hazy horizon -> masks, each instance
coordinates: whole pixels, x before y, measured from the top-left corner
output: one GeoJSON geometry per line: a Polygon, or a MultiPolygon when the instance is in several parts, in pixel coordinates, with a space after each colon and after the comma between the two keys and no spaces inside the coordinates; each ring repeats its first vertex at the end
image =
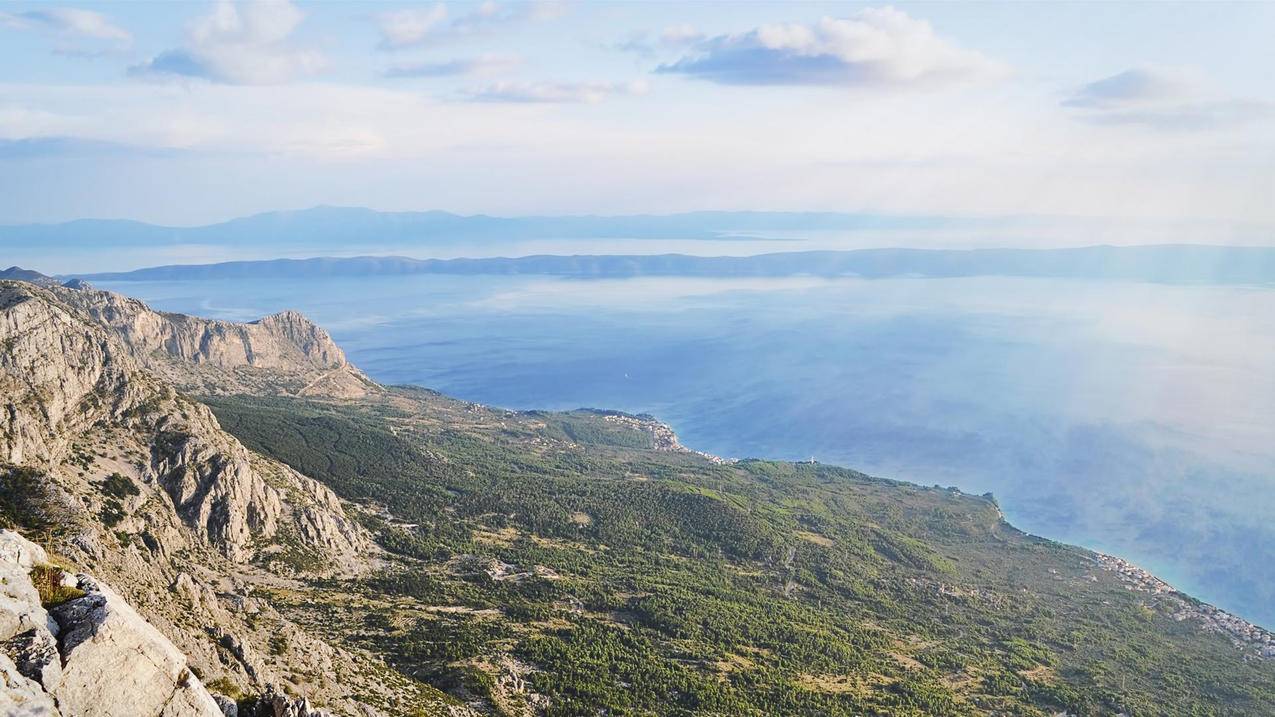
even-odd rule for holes
{"type": "Polygon", "coordinates": [[[119,220],[78,219],[67,222],[0,225],[0,262],[58,275],[126,271],[159,266],[323,257],[396,256],[424,259],[515,257],[534,255],[636,255],[745,256],[804,251],[849,251],[865,249],[1059,249],[1104,246],[1145,246],[1190,245],[1228,247],[1275,247],[1275,234],[1255,225],[1197,222],[1189,232],[1180,225],[1171,232],[1158,222],[1024,216],[972,217],[851,212],[791,212],[702,210],[696,212],[613,215],[586,214],[502,216],[491,214],[457,214],[440,210],[409,212],[380,212],[363,207],[319,206],[297,211],[274,211],[186,227],[119,220]]]}
{"type": "Polygon", "coordinates": [[[388,4],[257,2],[118,3],[82,8],[63,2],[10,2],[0,15],[0,225],[116,216],[187,227],[272,210],[329,204],[511,215],[664,213],[706,208],[844,211],[913,215],[1089,217],[1114,222],[1152,220],[1173,234],[1199,223],[1275,227],[1275,206],[1265,199],[1275,173],[1275,80],[1268,71],[1275,6],[1268,4],[1142,4],[742,3],[725,13],[715,3],[407,2],[388,4]]]}

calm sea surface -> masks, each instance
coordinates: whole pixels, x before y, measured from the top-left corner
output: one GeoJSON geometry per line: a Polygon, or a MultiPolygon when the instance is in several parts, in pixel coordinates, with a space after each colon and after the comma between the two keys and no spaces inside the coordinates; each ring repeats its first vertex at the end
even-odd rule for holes
{"type": "Polygon", "coordinates": [[[538,277],[411,276],[283,281],[134,282],[102,285],[166,310],[245,321],[286,308],[299,309],[327,328],[357,365],[380,382],[421,384],[464,399],[513,408],[603,407],[655,414],[672,425],[688,446],[725,456],[821,460],[896,478],[995,493],[1012,522],[1030,532],[1115,553],[1153,569],[1181,588],[1268,626],[1275,626],[1275,290],[1030,279],[666,279],[581,280],[538,277]]]}

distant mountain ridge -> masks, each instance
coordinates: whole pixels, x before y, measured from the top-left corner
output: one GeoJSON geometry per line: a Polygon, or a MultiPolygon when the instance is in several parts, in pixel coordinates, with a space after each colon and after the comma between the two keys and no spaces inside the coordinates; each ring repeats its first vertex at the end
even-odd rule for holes
{"type": "Polygon", "coordinates": [[[46,286],[56,285],[60,283],[55,279],[37,271],[25,269],[16,265],[0,271],[0,280],[13,280],[24,281],[41,285],[46,286]]]}
{"type": "Polygon", "coordinates": [[[189,280],[239,278],[289,278],[415,274],[504,275],[544,275],[586,277],[677,276],[716,277],[852,276],[874,278],[917,276],[940,278],[979,276],[1003,276],[1094,279],[1180,283],[1263,284],[1275,282],[1275,248],[1190,245],[1106,246],[1060,249],[994,249],[948,250],[887,248],[844,251],[818,251],[773,253],[750,256],[630,255],[539,255],[510,258],[419,259],[375,256],[223,262],[218,264],[161,266],[126,272],[77,275],[95,281],[189,280]]]}
{"type": "Polygon", "coordinates": [[[746,212],[706,211],[664,215],[577,215],[506,217],[455,214],[443,211],[385,212],[355,207],[320,206],[302,210],[269,212],[202,226],[172,227],[118,219],[84,219],[52,224],[0,225],[0,245],[45,242],[71,247],[99,246],[105,244],[132,246],[191,244],[231,246],[262,243],[286,245],[364,245],[391,242],[448,244],[462,241],[607,238],[644,239],[741,239],[740,232],[810,230],[931,229],[957,222],[964,224],[995,221],[860,213],[804,212],[746,212]]]}

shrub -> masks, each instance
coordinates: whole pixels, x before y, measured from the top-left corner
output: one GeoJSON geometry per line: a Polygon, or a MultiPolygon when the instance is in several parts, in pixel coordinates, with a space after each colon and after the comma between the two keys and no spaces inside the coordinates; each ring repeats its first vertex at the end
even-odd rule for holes
{"type": "Polygon", "coordinates": [[[76,587],[70,587],[62,584],[63,577],[66,573],[62,568],[52,565],[37,565],[31,571],[30,578],[37,590],[43,607],[50,608],[64,603],[70,600],[84,596],[85,592],[76,587]]]}
{"type": "Polygon", "coordinates": [[[139,495],[140,491],[132,481],[118,472],[114,472],[103,478],[99,486],[104,494],[117,498],[124,498],[139,495]]]}

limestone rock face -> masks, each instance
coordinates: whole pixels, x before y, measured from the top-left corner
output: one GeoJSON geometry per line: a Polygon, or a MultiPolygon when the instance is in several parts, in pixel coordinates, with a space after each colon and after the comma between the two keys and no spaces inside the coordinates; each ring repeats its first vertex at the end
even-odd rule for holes
{"type": "Polygon", "coordinates": [[[303,698],[294,698],[273,692],[263,696],[254,706],[238,710],[237,717],[332,717],[331,713],[325,710],[319,710],[312,708],[308,701],[303,698]]]}
{"type": "Polygon", "coordinates": [[[76,584],[86,594],[44,611],[29,572],[48,559],[43,550],[10,530],[0,531],[0,567],[6,599],[0,603],[0,624],[24,626],[24,632],[0,635],[0,714],[27,717],[98,715],[105,717],[221,717],[221,709],[188,668],[185,656],[113,591],[87,575],[76,576],[76,584]]]}
{"type": "Polygon", "coordinates": [[[0,653],[0,713],[8,717],[60,717],[61,713],[57,708],[52,696],[45,692],[39,683],[26,677],[20,673],[9,658],[0,653]]]}
{"type": "Polygon", "coordinates": [[[296,311],[285,311],[245,324],[154,311],[141,301],[110,292],[83,288],[56,288],[59,297],[117,336],[138,361],[184,390],[196,393],[215,394],[248,392],[305,395],[359,396],[379,388],[351,365],[327,332],[296,311]]]}
{"type": "Polygon", "coordinates": [[[64,664],[60,681],[53,691],[59,707],[68,715],[93,714],[114,717],[150,717],[186,715],[221,717],[220,708],[189,669],[184,655],[109,588],[86,575],[79,575],[79,586],[86,594],[54,608],[49,612],[58,625],[60,650],[64,664]]]}
{"type": "Polygon", "coordinates": [[[75,717],[79,715],[174,717],[223,715],[222,703],[214,702],[195,675],[233,694],[271,695],[266,714],[319,715],[307,699],[347,714],[373,714],[354,694],[383,695],[385,701],[411,690],[378,680],[374,657],[337,649],[295,623],[255,589],[298,586],[297,574],[342,574],[374,568],[377,550],[334,492],[289,467],[248,450],[222,428],[209,408],[174,390],[173,379],[194,392],[205,382],[222,391],[323,392],[352,378],[364,381],[322,331],[299,315],[286,312],[249,326],[158,314],[140,304],[105,292],[0,279],[0,483],[20,490],[18,520],[40,534],[86,573],[68,579],[86,595],[44,610],[30,572],[50,559],[42,548],[0,530],[0,717],[75,717]]]}
{"type": "Polygon", "coordinates": [[[103,333],[88,331],[82,320],[69,309],[48,301],[32,300],[48,293],[24,283],[4,282],[0,284],[0,372],[0,391],[7,403],[0,419],[0,458],[14,464],[41,459],[65,449],[67,438],[104,415],[118,415],[139,401],[140,387],[129,386],[127,353],[110,342],[103,333]]]}
{"type": "Polygon", "coordinates": [[[55,625],[41,606],[38,592],[27,575],[32,567],[47,560],[44,550],[15,534],[8,530],[0,531],[0,714],[16,717],[44,717],[61,714],[40,680],[45,677],[55,684],[60,674],[60,663],[55,649],[50,657],[46,647],[57,644],[49,627],[55,625]]]}
{"type": "MultiPolygon", "coordinates": [[[[103,292],[40,288],[24,282],[0,282],[0,383],[0,461],[29,466],[55,466],[67,460],[77,438],[97,445],[105,439],[118,446],[130,439],[139,446],[133,460],[116,466],[116,473],[137,478],[132,487],[137,500],[122,496],[119,511],[133,514],[144,504],[160,509],[165,502],[195,536],[238,563],[252,559],[264,542],[284,541],[307,548],[336,563],[349,563],[365,548],[367,543],[330,490],[282,465],[252,455],[237,440],[223,432],[209,408],[180,396],[138,363],[136,354],[153,349],[151,340],[219,362],[230,349],[207,337],[231,329],[214,326],[199,334],[202,348],[181,343],[192,335],[173,329],[198,320],[157,314],[130,299],[103,292]],[[89,296],[102,318],[95,320],[64,297],[89,296]],[[147,502],[149,484],[163,489],[160,503],[147,502]],[[84,438],[88,432],[114,430],[109,437],[84,438]],[[116,336],[102,327],[98,321],[118,324],[116,336]],[[132,337],[133,351],[120,337],[132,337]]],[[[243,331],[238,347],[265,362],[299,359],[307,345],[315,361],[343,367],[344,358],[325,333],[296,314],[273,319],[265,328],[243,331]],[[249,338],[254,332],[288,337],[289,354],[275,344],[249,338]],[[274,353],[256,351],[268,345],[274,353]]]]}

